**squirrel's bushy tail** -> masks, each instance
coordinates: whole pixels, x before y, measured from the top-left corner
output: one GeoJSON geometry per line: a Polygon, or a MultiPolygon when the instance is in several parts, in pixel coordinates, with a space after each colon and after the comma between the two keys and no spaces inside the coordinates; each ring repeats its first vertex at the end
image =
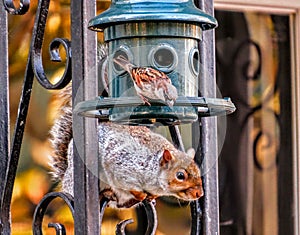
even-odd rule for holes
{"type": "MultiPolygon", "coordinates": [[[[53,98],[56,103],[58,102],[58,111],[52,127],[50,131],[50,140],[52,145],[53,153],[51,157],[52,160],[50,164],[52,169],[52,176],[54,180],[60,181],[63,177],[68,167],[68,153],[69,145],[73,137],[72,128],[72,84],[70,83],[64,88],[56,94],[55,94],[53,98]]],[[[106,44],[99,44],[97,52],[98,52],[98,60],[97,64],[99,69],[105,72],[98,75],[102,76],[103,83],[107,81],[107,75],[105,70],[104,63],[107,58],[108,48],[106,44]]]]}
{"type": "Polygon", "coordinates": [[[54,99],[59,102],[58,109],[58,117],[54,121],[54,123],[50,131],[50,139],[53,149],[53,153],[51,165],[52,171],[52,175],[55,180],[61,180],[63,177],[66,170],[68,166],[68,149],[70,141],[73,137],[72,130],[72,85],[70,84],[61,91],[60,91],[54,99]]]}

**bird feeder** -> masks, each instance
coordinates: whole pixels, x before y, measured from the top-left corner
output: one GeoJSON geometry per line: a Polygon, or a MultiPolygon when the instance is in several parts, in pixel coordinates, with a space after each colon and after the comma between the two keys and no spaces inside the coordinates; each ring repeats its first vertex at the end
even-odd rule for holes
{"type": "Polygon", "coordinates": [[[77,112],[87,116],[108,116],[109,120],[116,122],[141,125],[160,123],[167,125],[189,123],[197,120],[199,115],[204,116],[216,115],[223,112],[233,112],[235,108],[229,99],[208,99],[198,97],[199,86],[198,81],[202,73],[199,61],[199,50],[198,45],[202,38],[202,31],[216,28],[217,22],[213,17],[196,8],[192,0],[126,0],[112,0],[110,8],[89,21],[89,29],[104,32],[104,39],[108,46],[108,55],[106,63],[108,93],[110,97],[106,98],[100,97],[93,101],[85,102],[77,107],[77,112]],[[170,78],[172,83],[177,89],[178,97],[175,104],[171,107],[158,100],[149,101],[151,105],[144,104],[137,95],[130,74],[118,65],[113,60],[121,55],[129,61],[139,67],[150,67],[165,73],[170,78]]]}

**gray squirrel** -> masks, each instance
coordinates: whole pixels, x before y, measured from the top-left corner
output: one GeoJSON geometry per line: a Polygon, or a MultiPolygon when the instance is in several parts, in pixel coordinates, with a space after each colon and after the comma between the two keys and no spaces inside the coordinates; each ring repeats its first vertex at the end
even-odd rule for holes
{"type": "MultiPolygon", "coordinates": [[[[200,170],[194,160],[194,150],[190,149],[185,153],[175,148],[166,138],[159,134],[155,133],[145,126],[135,126],[123,125],[110,122],[99,122],[97,127],[99,148],[100,168],[99,172],[100,184],[100,190],[99,195],[106,197],[110,200],[109,207],[126,208],[133,206],[146,199],[150,201],[161,196],[173,196],[180,199],[188,201],[195,200],[201,197],[203,193],[200,170]]],[[[73,195],[73,146],[72,123],[72,87],[69,85],[60,91],[58,97],[60,102],[59,113],[50,132],[53,151],[51,167],[52,167],[52,175],[54,179],[61,182],[63,192],[67,192],[73,195]]]]}

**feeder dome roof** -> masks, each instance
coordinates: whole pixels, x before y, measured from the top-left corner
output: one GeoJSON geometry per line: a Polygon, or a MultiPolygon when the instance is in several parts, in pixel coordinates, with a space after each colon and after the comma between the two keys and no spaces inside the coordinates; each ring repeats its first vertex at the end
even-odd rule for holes
{"type": "Polygon", "coordinates": [[[113,25],[133,22],[158,21],[168,21],[190,23],[200,25],[202,30],[207,30],[215,28],[217,26],[217,22],[215,18],[199,9],[194,4],[191,0],[155,0],[151,1],[143,0],[139,1],[135,0],[124,1],[116,0],[112,2],[110,8],[99,15],[91,19],[88,26],[91,29],[97,31],[102,31],[106,28],[113,25]]]}

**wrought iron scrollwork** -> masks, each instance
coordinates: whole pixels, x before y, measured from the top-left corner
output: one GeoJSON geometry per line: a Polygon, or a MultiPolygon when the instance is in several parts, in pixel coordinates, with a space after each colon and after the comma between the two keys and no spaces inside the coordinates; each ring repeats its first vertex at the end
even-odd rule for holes
{"type": "Polygon", "coordinates": [[[49,52],[51,57],[51,61],[56,62],[60,62],[62,61],[59,53],[59,46],[62,45],[66,52],[66,60],[65,69],[64,73],[61,78],[57,83],[53,84],[52,84],[46,76],[42,65],[42,61],[41,54],[37,49],[33,51],[32,58],[33,56],[33,68],[37,79],[42,86],[47,89],[61,89],[67,85],[71,80],[71,44],[69,40],[64,38],[55,38],[50,44],[49,48],[49,52]]]}
{"type": "MultiPolygon", "coordinates": [[[[45,213],[48,206],[54,199],[60,198],[66,203],[69,208],[74,218],[74,200],[72,196],[68,194],[61,192],[50,192],[40,201],[35,210],[33,218],[33,223],[32,227],[34,235],[42,235],[42,224],[45,213]]],[[[157,225],[157,219],[156,210],[153,202],[145,201],[141,202],[146,212],[148,224],[147,229],[145,235],[154,235],[156,231],[157,225]]],[[[133,223],[133,219],[127,219],[117,224],[116,229],[116,235],[126,235],[125,229],[128,224],[133,223]]],[[[56,232],[56,235],[65,235],[66,233],[64,225],[59,223],[49,223],[48,226],[50,228],[54,228],[56,232]]],[[[110,200],[104,197],[100,200],[100,222],[102,222],[105,210],[110,200]]]]}
{"type": "MultiPolygon", "coordinates": [[[[148,223],[146,233],[145,231],[145,235],[154,235],[156,231],[157,227],[157,219],[156,210],[154,205],[153,202],[150,202],[146,200],[145,199],[142,203],[146,212],[147,218],[148,223]]],[[[133,221],[132,219],[128,219],[118,223],[118,224],[116,228],[116,235],[126,235],[125,231],[125,227],[129,224],[134,222],[133,221]]]]}
{"type": "Polygon", "coordinates": [[[128,220],[121,221],[121,222],[117,224],[116,231],[116,235],[126,235],[125,231],[125,227],[129,224],[133,223],[134,222],[133,219],[126,219],[128,220]]]}
{"type": "MultiPolygon", "coordinates": [[[[71,195],[60,192],[52,192],[50,193],[49,193],[45,196],[44,197],[37,206],[34,213],[33,222],[33,234],[36,235],[42,235],[42,224],[44,215],[48,206],[53,200],[57,198],[61,198],[68,206],[74,218],[74,201],[72,196],[71,195]]],[[[65,229],[63,225],[54,223],[51,223],[47,226],[55,228],[56,232],[57,235],[64,235],[65,233],[65,229]]]]}
{"type": "MultiPolygon", "coordinates": [[[[70,42],[65,39],[54,39],[50,46],[51,56],[56,60],[58,60],[57,48],[61,43],[67,52],[67,60],[66,71],[63,77],[57,84],[51,85],[46,79],[41,60],[41,50],[48,11],[50,0],[41,0],[38,5],[36,17],[33,30],[30,51],[28,57],[21,96],[18,110],[18,114],[15,126],[10,153],[8,157],[5,183],[1,193],[2,197],[0,206],[1,214],[0,222],[1,226],[1,232],[5,234],[10,234],[10,207],[13,187],[20,155],[20,151],[25,127],[33,83],[34,73],[44,87],[50,89],[61,88],[67,84],[70,80],[70,59],[71,55],[70,50],[70,42]]],[[[12,1],[4,0],[3,3],[8,13],[17,15],[18,14],[25,14],[29,7],[29,0],[20,0],[20,9],[16,9],[12,1]]]]}
{"type": "Polygon", "coordinates": [[[66,235],[66,231],[64,225],[57,223],[49,223],[48,226],[48,228],[54,228],[56,232],[56,235],[66,235]]]}
{"type": "MultiPolygon", "coordinates": [[[[262,68],[262,53],[260,45],[251,38],[247,38],[239,43],[233,53],[232,58],[230,63],[226,62],[220,54],[219,56],[217,50],[219,68],[230,66],[231,67],[238,68],[241,75],[241,79],[254,82],[261,78],[262,68]],[[242,57],[245,58],[245,52],[249,52],[252,48],[252,55],[255,59],[255,63],[249,58],[242,64],[238,66],[238,64],[242,57]],[[250,74],[249,68],[252,68],[250,74]]],[[[253,145],[252,147],[254,164],[258,170],[264,170],[276,166],[277,162],[277,157],[279,149],[279,141],[275,140],[268,129],[264,129],[257,132],[253,139],[253,145]],[[274,158],[268,166],[264,166],[259,159],[257,147],[261,144],[263,139],[265,141],[262,147],[266,150],[267,148],[271,149],[275,144],[276,148],[274,158]]],[[[242,128],[247,128],[247,124],[249,120],[263,110],[267,114],[273,119],[276,126],[280,129],[280,125],[279,116],[274,110],[267,108],[265,104],[271,100],[274,96],[278,90],[278,77],[276,77],[273,84],[266,90],[261,99],[257,100],[257,104],[251,104],[248,99],[246,99],[241,95],[238,102],[247,110],[247,112],[241,124],[242,128]]],[[[230,68],[228,71],[232,71],[230,68]]]]}
{"type": "Polygon", "coordinates": [[[3,4],[8,13],[14,15],[22,15],[26,13],[29,9],[30,5],[30,0],[20,0],[19,7],[20,8],[16,8],[13,0],[3,0],[3,4]]]}
{"type": "MultiPolygon", "coordinates": [[[[155,206],[153,201],[149,203],[148,199],[141,202],[145,210],[147,217],[147,223],[148,221],[147,229],[145,235],[154,235],[156,231],[157,227],[157,216],[155,206]]],[[[116,227],[116,235],[126,235],[125,230],[126,226],[129,224],[134,222],[133,219],[128,219],[118,223],[116,227]]],[[[102,222],[105,210],[109,202],[109,199],[102,197],[100,201],[100,222],[102,222]]]]}
{"type": "MultiPolygon", "coordinates": [[[[253,155],[254,163],[257,169],[262,171],[265,170],[272,169],[272,168],[277,166],[278,162],[279,153],[280,147],[280,140],[276,138],[273,133],[269,130],[265,130],[259,130],[259,131],[256,135],[253,142],[253,155]],[[267,157],[263,157],[262,159],[260,156],[260,152],[262,152],[258,150],[259,146],[265,151],[268,151],[267,157]]],[[[274,112],[274,110],[268,108],[264,108],[265,115],[267,114],[274,119],[274,123],[279,130],[280,130],[280,119],[279,115],[274,112]]]]}
{"type": "MultiPolygon", "coordinates": [[[[253,140],[253,157],[254,163],[257,169],[261,170],[265,170],[276,166],[277,162],[279,147],[278,148],[279,140],[277,144],[275,139],[275,137],[271,135],[270,130],[264,129],[266,130],[260,130],[256,135],[253,140]],[[262,147],[266,150],[267,148],[271,149],[272,146],[275,146],[275,151],[274,158],[268,166],[264,166],[259,158],[257,148],[264,138],[265,143],[262,147]]],[[[280,125],[279,116],[275,111],[262,105],[265,104],[273,98],[278,88],[277,82],[278,78],[277,77],[272,85],[272,89],[267,89],[265,93],[259,103],[253,106],[247,102],[242,104],[249,109],[249,111],[246,116],[241,127],[246,128],[248,122],[251,117],[253,118],[257,113],[263,110],[274,118],[276,126],[280,129],[280,125]]],[[[261,50],[260,45],[251,39],[247,39],[240,44],[236,50],[234,58],[235,60],[239,60],[239,56],[243,49],[249,49],[253,46],[257,59],[257,65],[253,72],[251,76],[247,72],[248,68],[250,65],[250,61],[247,61],[241,68],[243,77],[247,80],[257,80],[261,77],[262,63],[262,54],[261,50]]]]}
{"type": "Polygon", "coordinates": [[[32,64],[34,73],[37,79],[42,86],[47,89],[60,89],[67,85],[71,79],[71,48],[70,41],[67,39],[57,38],[53,40],[50,44],[49,51],[50,49],[51,60],[55,62],[61,62],[61,58],[60,58],[58,49],[61,44],[66,52],[66,62],[64,75],[62,77],[56,84],[52,84],[48,79],[46,75],[43,67],[42,56],[42,48],[44,36],[45,27],[47,18],[49,5],[50,1],[48,0],[40,1],[35,23],[34,32],[37,36],[33,38],[31,52],[32,64]]]}
{"type": "Polygon", "coordinates": [[[236,50],[233,57],[233,61],[235,62],[239,60],[240,56],[244,49],[250,49],[250,47],[253,47],[254,48],[257,55],[257,61],[258,59],[257,65],[252,74],[248,74],[248,68],[250,67],[251,63],[251,61],[249,60],[241,67],[242,73],[244,78],[245,78],[248,80],[257,80],[261,74],[262,64],[262,55],[260,47],[256,42],[251,39],[247,39],[247,40],[241,42],[237,49],[236,50]]]}
{"type": "Polygon", "coordinates": [[[157,227],[157,218],[156,211],[155,207],[153,203],[146,200],[145,200],[142,202],[145,209],[147,215],[148,223],[147,229],[145,235],[154,235],[157,227]]]}

